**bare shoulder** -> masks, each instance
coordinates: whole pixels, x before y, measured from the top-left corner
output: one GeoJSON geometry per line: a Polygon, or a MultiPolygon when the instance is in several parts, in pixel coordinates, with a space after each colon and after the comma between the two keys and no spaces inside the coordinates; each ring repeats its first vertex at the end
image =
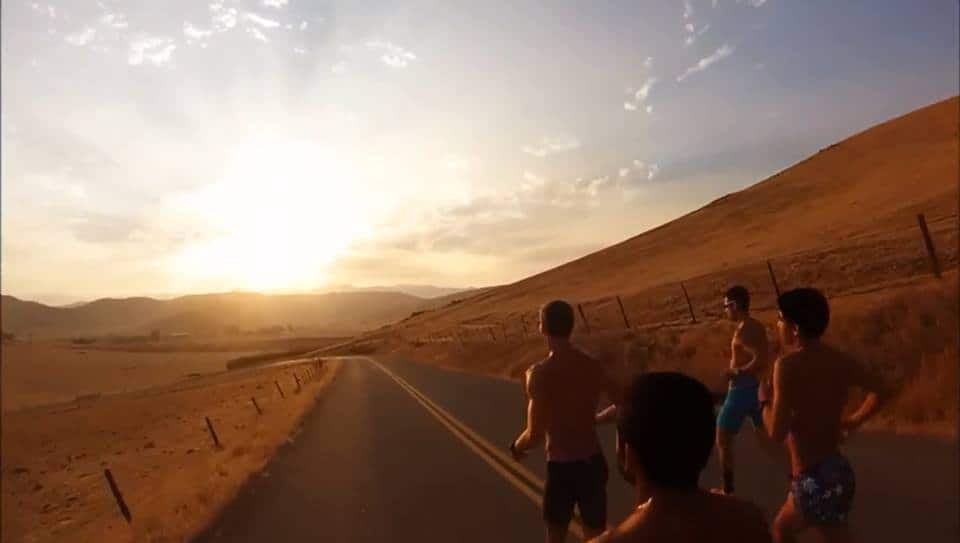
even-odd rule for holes
{"type": "Polygon", "coordinates": [[[548,366],[549,358],[547,358],[529,366],[526,371],[524,377],[526,392],[530,395],[541,387],[544,379],[544,374],[548,371],[549,367],[548,366]]]}
{"type": "Polygon", "coordinates": [[[729,523],[728,530],[739,534],[738,541],[742,543],[767,543],[771,541],[769,526],[764,513],[757,505],[738,497],[715,495],[716,504],[724,512],[718,517],[729,523]]]}
{"type": "Polygon", "coordinates": [[[631,513],[625,520],[618,525],[608,530],[599,537],[591,541],[591,543],[624,543],[648,541],[653,534],[649,521],[646,517],[644,510],[640,508],[631,513]]]}

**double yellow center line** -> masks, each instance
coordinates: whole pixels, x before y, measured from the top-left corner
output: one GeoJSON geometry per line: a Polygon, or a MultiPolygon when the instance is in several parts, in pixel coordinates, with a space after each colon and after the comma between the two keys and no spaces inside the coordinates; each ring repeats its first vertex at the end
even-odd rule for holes
{"type": "MultiPolygon", "coordinates": [[[[368,359],[419,403],[457,438],[506,480],[539,507],[542,501],[544,482],[538,477],[516,461],[441,407],[433,402],[402,378],[375,360],[368,359]]],[[[582,527],[578,519],[574,519],[569,529],[580,541],[584,539],[582,527]]]]}

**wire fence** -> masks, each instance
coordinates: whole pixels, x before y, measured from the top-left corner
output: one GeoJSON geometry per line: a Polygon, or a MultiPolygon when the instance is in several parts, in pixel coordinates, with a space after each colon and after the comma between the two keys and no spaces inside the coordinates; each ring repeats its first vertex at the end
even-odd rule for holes
{"type": "MultiPolygon", "coordinates": [[[[958,215],[952,214],[929,220],[921,213],[915,223],[899,225],[896,229],[853,236],[843,240],[830,240],[830,246],[729,267],[679,281],[664,283],[638,291],[611,295],[575,303],[576,333],[587,335],[675,326],[685,326],[719,319],[722,315],[720,296],[732,284],[742,284],[750,290],[753,308],[760,311],[774,309],[780,291],[801,286],[817,286],[830,298],[895,288],[925,275],[941,278],[943,271],[956,268],[958,263],[958,215]]],[[[538,310],[484,316],[474,321],[460,323],[425,336],[405,337],[406,341],[415,345],[438,343],[459,344],[520,341],[538,336],[538,310]]]]}

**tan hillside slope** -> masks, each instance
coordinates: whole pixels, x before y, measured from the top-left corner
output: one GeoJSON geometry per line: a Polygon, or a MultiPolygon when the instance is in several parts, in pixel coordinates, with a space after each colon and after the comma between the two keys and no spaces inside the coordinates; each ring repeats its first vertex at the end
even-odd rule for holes
{"type": "MultiPolygon", "coordinates": [[[[553,296],[586,301],[612,295],[637,293],[653,287],[731,269],[805,251],[824,250],[860,240],[886,240],[869,258],[905,247],[914,252],[920,244],[916,226],[916,214],[924,213],[945,250],[954,249],[944,264],[955,265],[956,225],[958,193],[958,100],[956,96],[878,125],[823,150],[807,159],[751,187],[726,196],[698,210],[618,244],[518,282],[486,291],[454,306],[422,315],[405,323],[410,334],[437,332],[459,323],[493,321],[511,312],[530,311],[553,296]]],[[[847,252],[845,257],[856,261],[868,258],[847,252]]],[[[847,273],[870,274],[854,266],[847,273]]],[[[866,281],[883,280],[877,277],[862,277],[866,281]]]]}

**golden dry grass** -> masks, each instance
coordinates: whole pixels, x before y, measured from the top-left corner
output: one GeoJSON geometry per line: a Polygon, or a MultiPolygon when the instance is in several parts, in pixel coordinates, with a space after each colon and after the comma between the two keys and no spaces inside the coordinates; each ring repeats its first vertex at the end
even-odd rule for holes
{"type": "Polygon", "coordinates": [[[301,417],[334,374],[336,363],[329,363],[313,379],[305,381],[301,393],[295,393],[294,370],[305,380],[307,367],[259,370],[216,375],[157,389],[113,396],[74,405],[33,409],[3,415],[2,541],[97,541],[108,542],[149,541],[183,541],[203,527],[236,492],[248,476],[258,472],[281,444],[285,443],[301,417]],[[111,469],[132,512],[134,521],[129,526],[121,517],[109,491],[102,471],[111,469]],[[211,418],[224,448],[214,448],[203,417],[211,418]],[[265,414],[258,416],[249,398],[256,397],[265,414]],[[281,399],[273,382],[280,381],[287,398],[281,399]]]}
{"type": "Polygon", "coordinates": [[[150,353],[91,350],[86,348],[74,348],[63,342],[6,343],[2,345],[0,372],[3,411],[72,400],[81,395],[121,393],[173,383],[193,375],[208,374],[225,371],[227,360],[250,352],[178,352],[150,353]]]}

